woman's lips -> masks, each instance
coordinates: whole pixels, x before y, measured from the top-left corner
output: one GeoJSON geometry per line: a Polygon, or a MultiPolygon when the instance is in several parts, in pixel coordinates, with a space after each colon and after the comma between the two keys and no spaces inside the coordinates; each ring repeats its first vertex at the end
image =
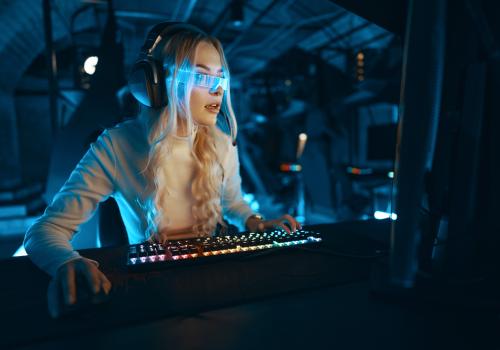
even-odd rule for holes
{"type": "Polygon", "coordinates": [[[207,110],[211,113],[218,114],[220,111],[220,106],[218,105],[206,105],[205,108],[207,110]]]}

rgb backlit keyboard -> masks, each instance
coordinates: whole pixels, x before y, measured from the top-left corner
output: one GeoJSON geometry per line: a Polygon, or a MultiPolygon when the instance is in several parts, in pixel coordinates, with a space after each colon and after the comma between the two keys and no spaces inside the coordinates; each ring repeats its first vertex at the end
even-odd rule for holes
{"type": "Polygon", "coordinates": [[[199,258],[218,256],[251,252],[268,249],[287,247],[304,244],[315,243],[321,242],[322,238],[318,232],[307,230],[298,230],[293,233],[287,233],[281,230],[275,230],[262,233],[252,233],[230,236],[207,237],[183,240],[168,241],[164,244],[146,242],[139,244],[129,246],[127,260],[127,266],[132,269],[139,268],[147,268],[177,261],[195,260],[199,258]]]}

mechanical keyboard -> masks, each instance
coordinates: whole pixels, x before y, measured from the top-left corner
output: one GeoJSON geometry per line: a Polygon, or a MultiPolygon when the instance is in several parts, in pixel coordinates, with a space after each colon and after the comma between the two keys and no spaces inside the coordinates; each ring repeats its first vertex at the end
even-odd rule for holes
{"type": "Polygon", "coordinates": [[[226,255],[247,254],[252,252],[278,248],[288,247],[305,244],[317,243],[322,241],[321,235],[317,232],[303,229],[292,233],[287,233],[282,230],[277,230],[260,233],[249,233],[227,236],[205,237],[191,239],[167,241],[163,244],[148,242],[128,246],[127,265],[130,270],[147,270],[165,267],[181,261],[192,261],[226,255]]]}

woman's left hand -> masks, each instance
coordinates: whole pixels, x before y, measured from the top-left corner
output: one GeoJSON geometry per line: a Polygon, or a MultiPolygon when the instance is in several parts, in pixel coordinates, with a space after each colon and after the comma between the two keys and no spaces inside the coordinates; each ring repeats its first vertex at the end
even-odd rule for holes
{"type": "Polygon", "coordinates": [[[298,229],[301,229],[302,227],[296,219],[289,215],[286,214],[277,219],[271,220],[262,220],[256,217],[251,217],[247,219],[246,224],[246,228],[251,232],[262,232],[268,229],[282,229],[288,233],[294,232],[298,229]]]}

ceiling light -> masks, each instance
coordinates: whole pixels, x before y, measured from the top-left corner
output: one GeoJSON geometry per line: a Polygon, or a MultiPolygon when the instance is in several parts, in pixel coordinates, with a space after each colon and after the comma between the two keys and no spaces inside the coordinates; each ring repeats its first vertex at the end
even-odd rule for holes
{"type": "Polygon", "coordinates": [[[92,75],[95,73],[97,62],[98,64],[98,57],[96,56],[90,56],[84,61],[84,65],[83,67],[86,74],[92,75]]]}

